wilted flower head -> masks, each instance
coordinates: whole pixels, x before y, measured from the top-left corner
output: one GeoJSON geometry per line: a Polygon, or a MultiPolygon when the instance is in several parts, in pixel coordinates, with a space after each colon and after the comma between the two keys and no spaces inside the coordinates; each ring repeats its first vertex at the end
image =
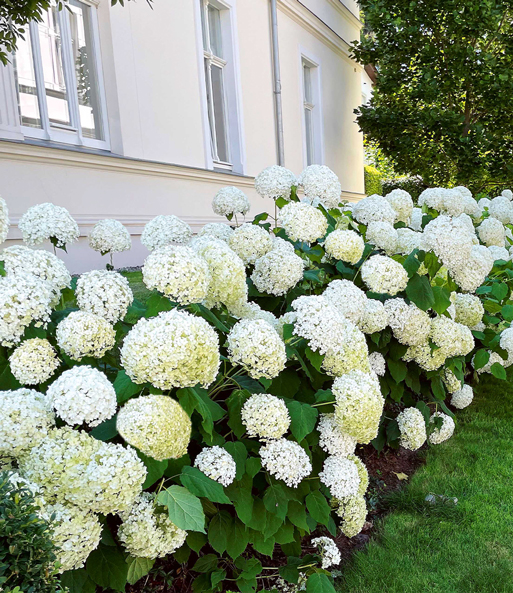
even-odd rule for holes
{"type": "Polygon", "coordinates": [[[221,447],[217,446],[205,447],[197,456],[193,465],[210,478],[218,482],[224,486],[229,486],[235,478],[236,474],[236,464],[234,459],[230,453],[221,447]]]}
{"type": "Polygon", "coordinates": [[[97,315],[112,324],[116,323],[124,318],[127,312],[128,308],[133,302],[133,294],[127,279],[118,272],[103,270],[94,270],[81,275],[77,281],[76,290],[76,297],[79,308],[83,311],[97,315]]]}
{"type": "Polygon", "coordinates": [[[78,240],[80,233],[79,228],[76,222],[71,216],[67,209],[55,205],[51,203],[43,203],[30,207],[19,220],[18,227],[22,233],[24,242],[30,245],[36,245],[48,240],[53,240],[57,247],[63,247],[78,240]]]}
{"type": "Polygon", "coordinates": [[[265,198],[270,198],[275,200],[281,197],[290,201],[291,188],[298,183],[295,176],[290,170],[277,165],[273,165],[266,168],[255,177],[255,188],[259,195],[265,198]]]}
{"type": "Polygon", "coordinates": [[[306,202],[311,203],[315,206],[320,203],[327,209],[336,208],[340,202],[342,189],[337,175],[328,167],[324,165],[310,165],[301,173],[298,179],[298,185],[303,187],[306,202]]]}
{"type": "Polygon", "coordinates": [[[104,255],[110,253],[121,252],[130,250],[131,246],[131,237],[129,231],[120,221],[113,219],[104,219],[97,222],[91,231],[89,238],[89,246],[94,250],[104,255]]]}
{"type": "Polygon", "coordinates": [[[58,324],[56,332],[57,343],[67,356],[78,361],[87,356],[98,358],[102,358],[108,350],[114,347],[115,343],[115,332],[111,324],[102,317],[85,311],[73,311],[58,324]]]}
{"type": "Polygon", "coordinates": [[[269,441],[265,446],[261,447],[259,451],[263,467],[273,476],[279,480],[283,480],[287,486],[295,488],[312,472],[312,466],[308,456],[304,450],[298,443],[282,438],[269,441]]]}
{"type": "Polygon", "coordinates": [[[273,241],[270,235],[264,228],[257,225],[246,223],[235,229],[229,240],[229,247],[241,258],[245,265],[250,265],[255,263],[257,259],[263,256],[273,248],[273,241]]]}
{"type": "Polygon", "coordinates": [[[186,244],[192,236],[192,230],[189,225],[174,215],[159,215],[147,223],[144,228],[141,238],[141,243],[151,251],[159,247],[173,243],[180,244],[186,244]]]}
{"type": "Polygon", "coordinates": [[[257,437],[261,440],[277,439],[282,437],[289,429],[291,421],[288,410],[283,400],[275,396],[268,394],[253,394],[244,404],[241,411],[241,418],[244,425],[249,436],[253,438],[257,437]]]}
{"type": "Polygon", "coordinates": [[[353,230],[341,230],[337,229],[327,235],[324,245],[325,250],[328,255],[334,258],[354,265],[361,259],[365,245],[362,237],[353,230]]]}
{"type": "Polygon", "coordinates": [[[60,362],[52,345],[46,339],[34,338],[22,342],[10,356],[9,361],[11,371],[16,380],[23,385],[37,385],[46,382],[53,374],[58,367],[60,362]]]}
{"type": "Polygon", "coordinates": [[[280,210],[278,222],[283,227],[289,238],[293,241],[298,241],[311,243],[321,238],[325,235],[328,225],[327,219],[322,212],[310,204],[304,203],[291,202],[280,210]]]}
{"type": "Polygon", "coordinates": [[[217,215],[229,217],[233,215],[241,214],[245,215],[250,209],[250,203],[246,195],[239,189],[233,186],[227,186],[220,189],[213,198],[212,206],[213,210],[217,215]]]}

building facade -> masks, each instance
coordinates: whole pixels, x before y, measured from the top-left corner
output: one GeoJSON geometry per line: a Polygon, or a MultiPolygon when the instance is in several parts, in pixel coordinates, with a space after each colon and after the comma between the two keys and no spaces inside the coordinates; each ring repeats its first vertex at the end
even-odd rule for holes
{"type": "MultiPolygon", "coordinates": [[[[207,222],[219,220],[211,211],[211,200],[220,187],[233,184],[246,192],[252,204],[251,216],[269,207],[253,190],[254,175],[278,160],[274,68],[270,0],[154,0],[151,6],[142,0],[112,7],[109,0],[70,0],[68,9],[49,11],[41,23],[31,23],[30,32],[7,67],[0,66],[0,194],[9,204],[12,226],[8,240],[17,242],[21,236],[15,224],[29,206],[47,201],[66,207],[79,223],[83,239],[63,258],[75,272],[103,266],[102,257],[86,248],[86,237],[97,219],[115,218],[127,225],[131,233],[139,236],[145,223],[158,214],[176,214],[197,229],[207,222]]],[[[350,58],[349,44],[360,35],[357,3],[352,0],[277,0],[277,20],[283,127],[284,165],[298,174],[310,163],[326,164],[339,175],[345,199],[356,200],[363,196],[363,147],[353,111],[361,103],[363,69],[350,58]]],[[[117,256],[118,265],[139,265],[148,253],[135,236],[132,251],[117,256]]]]}

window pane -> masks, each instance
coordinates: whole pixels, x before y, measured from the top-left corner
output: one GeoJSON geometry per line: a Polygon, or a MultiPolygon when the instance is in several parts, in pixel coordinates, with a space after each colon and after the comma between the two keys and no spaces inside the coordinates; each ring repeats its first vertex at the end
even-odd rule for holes
{"type": "Polygon", "coordinates": [[[18,39],[17,50],[13,62],[18,98],[18,105],[21,122],[21,125],[30,127],[41,128],[41,123],[35,76],[30,34],[27,27],[25,39],[18,39]]]}
{"type": "Polygon", "coordinates": [[[83,135],[88,138],[103,139],[103,135],[101,127],[98,79],[93,51],[94,47],[92,35],[91,8],[76,0],[71,0],[69,6],[69,17],[72,45],[72,55],[76,76],[80,123],[83,135]]]}
{"type": "Polygon", "coordinates": [[[313,132],[312,111],[307,108],[304,109],[305,119],[306,147],[307,157],[307,165],[313,164],[314,160],[313,132]]]}
{"type": "Polygon", "coordinates": [[[305,102],[312,103],[312,95],[311,72],[311,68],[305,64],[303,65],[304,81],[304,91],[305,95],[304,98],[305,102]]]}
{"type": "Polygon", "coordinates": [[[227,144],[226,123],[224,99],[223,76],[222,69],[214,65],[211,65],[212,91],[214,118],[215,124],[217,155],[220,161],[225,162],[229,162],[229,158],[227,144]]]}
{"type": "Polygon", "coordinates": [[[52,7],[49,11],[44,12],[42,22],[38,24],[40,46],[49,120],[53,124],[70,126],[71,124],[68,102],[68,97],[63,69],[61,35],[58,19],[58,11],[56,7],[52,7]]]}
{"type": "Polygon", "coordinates": [[[210,133],[211,149],[214,160],[218,159],[217,158],[215,142],[215,129],[214,124],[213,105],[212,90],[211,86],[210,69],[210,61],[206,58],[204,62],[205,68],[205,77],[206,85],[207,103],[210,133]]]}
{"type": "Polygon", "coordinates": [[[216,8],[209,4],[208,7],[209,34],[210,40],[210,49],[214,55],[221,58],[223,57],[222,48],[221,23],[220,20],[220,10],[216,8]]]}

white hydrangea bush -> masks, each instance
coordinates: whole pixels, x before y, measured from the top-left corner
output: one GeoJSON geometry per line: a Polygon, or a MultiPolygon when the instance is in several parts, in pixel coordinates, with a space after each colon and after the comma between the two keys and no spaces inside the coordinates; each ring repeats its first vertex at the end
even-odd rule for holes
{"type": "MultiPolygon", "coordinates": [[[[255,187],[267,211],[244,223],[250,201],[238,187],[222,188],[213,199],[214,212],[231,223],[209,222],[194,236],[191,227],[172,214],[157,216],[146,225],[141,240],[150,252],[141,270],[146,294],[137,302],[124,272],[92,270],[73,280],[62,262],[48,251],[21,246],[7,247],[0,255],[5,275],[0,278],[0,407],[0,462],[36,488],[42,515],[54,517],[54,542],[62,573],[81,569],[99,586],[93,564],[109,550],[118,574],[143,576],[159,558],[176,567],[184,563],[194,579],[206,578],[194,566],[198,556],[217,555],[221,566],[230,566],[226,579],[237,579],[254,552],[274,554],[272,541],[300,542],[310,532],[312,555],[300,575],[305,587],[316,572],[339,564],[338,537],[354,537],[364,528],[367,515],[368,447],[416,450],[445,443],[456,431],[459,411],[472,406],[474,377],[489,373],[504,380],[513,361],[513,301],[508,283],[513,272],[509,250],[513,240],[513,201],[508,193],[478,202],[466,188],[428,188],[415,208],[410,195],[400,190],[346,204],[336,175],[325,166],[310,166],[298,176],[283,167],[271,166],[256,177],[255,187]]],[[[32,247],[48,239],[63,247],[78,236],[71,217],[51,205],[43,205],[25,215],[25,240],[32,247]]],[[[113,221],[100,221],[91,234],[91,247],[104,254],[130,247],[125,230],[113,221]]]]}

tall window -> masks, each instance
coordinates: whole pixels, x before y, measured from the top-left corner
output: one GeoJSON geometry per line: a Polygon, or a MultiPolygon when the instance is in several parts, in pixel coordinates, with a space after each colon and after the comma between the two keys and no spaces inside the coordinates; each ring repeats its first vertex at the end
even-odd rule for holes
{"type": "Polygon", "coordinates": [[[229,145],[229,136],[227,110],[226,85],[227,57],[223,45],[221,14],[222,10],[209,0],[202,0],[201,5],[205,76],[208,114],[210,130],[212,157],[215,165],[225,168],[231,168],[231,157],[229,145]]]}
{"type": "Polygon", "coordinates": [[[95,18],[95,8],[79,0],[69,0],[69,4],[60,11],[54,6],[44,13],[42,23],[31,22],[25,40],[20,40],[13,62],[20,121],[24,135],[33,137],[101,148],[106,148],[107,134],[100,76],[99,50],[95,18]]]}
{"type": "Polygon", "coordinates": [[[319,76],[318,67],[304,58],[302,60],[303,86],[303,112],[305,155],[307,165],[316,164],[322,164],[322,126],[320,109],[319,76]]]}

